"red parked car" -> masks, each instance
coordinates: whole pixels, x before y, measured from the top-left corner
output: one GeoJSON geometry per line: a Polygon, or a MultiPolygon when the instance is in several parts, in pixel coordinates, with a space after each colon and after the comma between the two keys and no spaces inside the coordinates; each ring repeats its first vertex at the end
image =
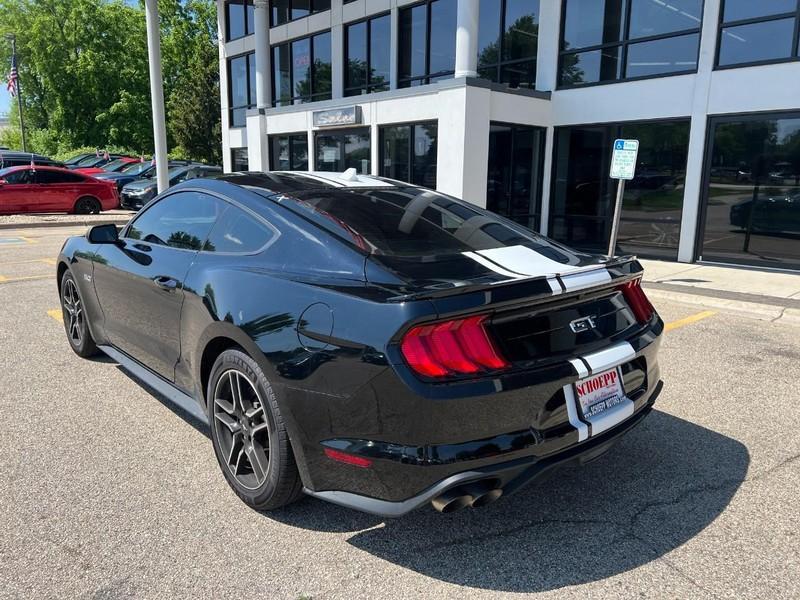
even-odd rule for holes
{"type": "Polygon", "coordinates": [[[92,167],[84,167],[73,169],[76,172],[88,175],[93,175],[111,172],[118,172],[130,164],[142,162],[140,158],[126,157],[119,157],[103,165],[92,167]]]}
{"type": "Polygon", "coordinates": [[[33,169],[29,166],[18,166],[0,170],[0,214],[32,213],[43,212],[61,212],[83,214],[97,213],[103,210],[110,210],[119,207],[119,196],[114,182],[98,180],[66,169],[37,166],[33,169]]]}

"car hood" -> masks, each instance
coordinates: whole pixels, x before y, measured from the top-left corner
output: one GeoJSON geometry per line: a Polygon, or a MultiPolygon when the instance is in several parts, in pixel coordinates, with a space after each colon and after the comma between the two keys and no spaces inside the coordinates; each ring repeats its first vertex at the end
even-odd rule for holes
{"type": "Polygon", "coordinates": [[[100,179],[111,180],[115,180],[127,178],[134,178],[134,176],[122,173],[112,172],[104,172],[106,171],[94,175],[95,178],[100,179]]]}
{"type": "Polygon", "coordinates": [[[155,180],[145,179],[139,179],[125,185],[125,189],[134,190],[138,190],[145,189],[158,186],[155,180]]]}

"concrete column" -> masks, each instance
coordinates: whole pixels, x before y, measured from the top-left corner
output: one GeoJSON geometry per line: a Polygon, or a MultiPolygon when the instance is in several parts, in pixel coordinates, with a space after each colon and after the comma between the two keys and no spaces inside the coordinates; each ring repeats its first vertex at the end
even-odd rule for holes
{"type": "Polygon", "coordinates": [[[145,4],[150,84],[156,163],[158,193],[166,190],[169,186],[165,115],[160,43],[160,27],[157,0],[146,0],[145,4]]]}
{"type": "Polygon", "coordinates": [[[255,57],[256,67],[256,89],[257,107],[261,109],[271,107],[271,54],[269,37],[270,33],[269,26],[269,9],[267,0],[254,0],[255,57]]]}
{"type": "Polygon", "coordinates": [[[314,131],[312,130],[310,122],[311,122],[311,116],[309,113],[309,126],[307,134],[308,148],[308,170],[312,171],[316,170],[316,160],[314,131]]]}
{"type": "Polygon", "coordinates": [[[553,161],[554,139],[555,132],[554,127],[547,127],[544,153],[542,180],[542,194],[540,199],[541,205],[540,210],[541,220],[539,232],[544,235],[548,235],[549,225],[549,218],[553,161]]]}
{"type": "Polygon", "coordinates": [[[537,57],[536,89],[542,91],[551,91],[556,89],[557,85],[561,7],[561,2],[550,2],[546,1],[540,3],[537,57]]]}
{"type": "Polygon", "coordinates": [[[704,10],[699,60],[692,103],[691,125],[688,152],[678,257],[679,262],[691,263],[694,259],[698,219],[700,214],[705,150],[707,131],[708,107],[717,41],[717,29],[721,7],[721,0],[706,0],[704,10]]]}
{"type": "Polygon", "coordinates": [[[457,11],[456,49],[455,66],[455,77],[477,77],[478,53],[479,5],[479,0],[458,0],[457,11]]]}
{"type": "Polygon", "coordinates": [[[344,62],[344,51],[343,42],[344,38],[343,25],[339,24],[331,27],[332,63],[331,69],[332,81],[332,98],[340,98],[344,97],[344,71],[345,67],[344,62]]]}
{"type": "MultiPolygon", "coordinates": [[[[370,127],[371,141],[371,150],[370,154],[371,162],[371,175],[376,176],[380,175],[380,164],[379,166],[380,153],[379,127],[377,123],[373,122],[370,127]]],[[[374,115],[374,103],[373,108],[370,112],[374,115]]],[[[414,143],[412,139],[410,143],[414,143]]]]}
{"type": "Polygon", "coordinates": [[[225,4],[224,0],[217,0],[218,29],[219,51],[220,92],[221,108],[222,154],[223,170],[227,173],[232,170],[232,164],[230,148],[229,131],[229,119],[227,86],[228,84],[228,75],[225,44],[225,4]]]}
{"type": "Polygon", "coordinates": [[[269,153],[267,129],[267,119],[265,115],[261,114],[259,110],[251,110],[252,114],[248,114],[246,121],[246,134],[248,157],[248,170],[255,171],[269,171],[269,153]]]}
{"type": "Polygon", "coordinates": [[[398,89],[399,40],[399,10],[397,6],[393,6],[390,15],[391,28],[390,39],[390,90],[398,89]]]}

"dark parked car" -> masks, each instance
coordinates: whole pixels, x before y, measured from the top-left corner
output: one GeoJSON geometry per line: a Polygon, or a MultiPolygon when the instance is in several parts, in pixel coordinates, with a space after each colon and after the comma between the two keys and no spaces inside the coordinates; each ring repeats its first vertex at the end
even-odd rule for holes
{"type": "Polygon", "coordinates": [[[64,162],[65,167],[69,167],[76,164],[81,161],[88,158],[97,156],[96,153],[81,153],[71,157],[64,162]]]}
{"type": "MultiPolygon", "coordinates": [[[[156,198],[119,232],[113,225],[94,226],[85,237],[69,238],[58,257],[57,278],[68,342],[79,356],[91,356],[99,349],[194,416],[209,422],[214,450],[226,480],[243,501],[262,510],[280,507],[306,494],[379,515],[398,516],[429,503],[442,512],[481,506],[515,490],[556,465],[598,457],[649,413],[661,388],[657,354],[664,325],[639,286],[643,269],[632,256],[609,259],[578,253],[471,204],[425,189],[349,172],[344,173],[244,173],[184,182],[156,198]]],[[[637,461],[637,456],[617,455],[617,461],[637,461]]]]}
{"type": "Polygon", "coordinates": [[[101,153],[98,155],[94,155],[90,154],[78,162],[68,165],[68,168],[73,169],[81,169],[101,167],[113,161],[123,158],[128,158],[133,159],[133,157],[121,154],[112,154],[106,155],[101,153]]]}
{"type": "Polygon", "coordinates": [[[61,163],[50,158],[39,154],[26,153],[13,151],[0,151],[0,168],[5,168],[17,166],[29,166],[32,162],[36,165],[41,166],[64,167],[61,163]]]}
{"type": "Polygon", "coordinates": [[[0,169],[0,214],[55,212],[86,214],[118,208],[118,195],[113,184],[96,180],[90,177],[61,168],[38,166],[34,168],[27,166],[0,169]]]}
{"type": "MultiPolygon", "coordinates": [[[[126,209],[137,210],[149,202],[157,193],[156,171],[147,172],[146,178],[136,180],[122,187],[121,195],[121,206],[126,209]]],[[[170,187],[187,180],[198,178],[211,178],[223,175],[221,167],[192,164],[187,166],[176,166],[170,168],[168,174],[170,187]]]]}
{"type": "MultiPolygon", "coordinates": [[[[133,163],[116,172],[104,172],[93,175],[96,179],[115,181],[120,194],[125,185],[141,179],[147,179],[153,177],[156,172],[156,167],[149,161],[141,163],[133,163]]],[[[176,160],[168,162],[169,168],[191,165],[196,165],[200,166],[200,163],[196,163],[189,161],[176,160]]]]}
{"type": "Polygon", "coordinates": [[[764,198],[757,201],[751,199],[732,206],[730,210],[730,225],[743,229],[763,234],[786,234],[795,235],[800,234],[800,193],[793,196],[774,197],[764,198]]]}

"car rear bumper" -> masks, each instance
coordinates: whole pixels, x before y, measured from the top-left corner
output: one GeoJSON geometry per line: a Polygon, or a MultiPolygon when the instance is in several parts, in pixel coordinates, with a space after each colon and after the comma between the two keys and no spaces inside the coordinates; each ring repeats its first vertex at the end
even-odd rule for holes
{"type": "Polygon", "coordinates": [[[622,436],[640,423],[650,412],[664,384],[659,381],[643,406],[630,417],[614,427],[583,442],[553,455],[539,458],[531,456],[456,473],[438,482],[419,493],[402,501],[390,501],[343,491],[320,491],[304,490],[307,494],[339,505],[384,517],[398,518],[452,491],[471,483],[491,481],[491,486],[504,490],[502,495],[508,495],[539,478],[552,469],[571,463],[585,464],[605,454],[622,436]]]}
{"type": "Polygon", "coordinates": [[[318,431],[304,431],[300,466],[307,494],[384,516],[400,516],[454,487],[479,479],[499,480],[506,494],[558,463],[591,455],[629,429],[649,412],[662,387],[657,357],[664,323],[656,317],[651,325],[633,339],[621,340],[606,349],[542,368],[491,379],[471,386],[447,385],[437,392],[413,393],[393,369],[372,380],[364,394],[357,394],[341,405],[331,398],[309,398],[304,414],[328,415],[326,420],[315,419],[318,431]],[[579,417],[572,387],[579,380],[617,366],[621,368],[625,402],[601,414],[601,419],[589,420],[579,417]],[[370,460],[367,469],[338,462],[325,455],[326,448],[370,460]]]}

